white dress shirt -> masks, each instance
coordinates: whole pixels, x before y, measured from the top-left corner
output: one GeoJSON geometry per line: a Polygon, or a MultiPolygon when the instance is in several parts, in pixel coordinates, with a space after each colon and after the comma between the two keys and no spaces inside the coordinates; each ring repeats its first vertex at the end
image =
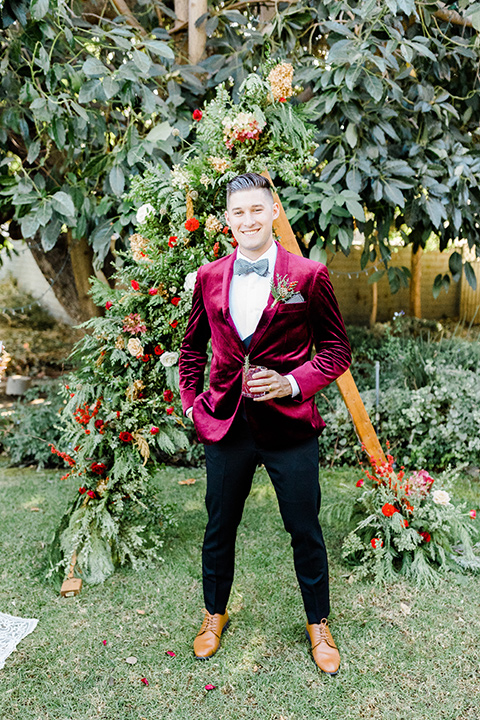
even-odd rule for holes
{"type": "MultiPolygon", "coordinates": [[[[257,326],[268,301],[277,254],[277,246],[275,242],[254,262],[264,258],[268,260],[268,271],[265,276],[261,276],[254,272],[242,275],[233,275],[229,291],[229,304],[230,314],[242,341],[253,334],[257,326]]],[[[292,388],[292,397],[296,396],[299,392],[298,384],[291,374],[286,376],[292,388]]],[[[236,260],[240,258],[250,263],[254,263],[237,248],[236,260]]]]}

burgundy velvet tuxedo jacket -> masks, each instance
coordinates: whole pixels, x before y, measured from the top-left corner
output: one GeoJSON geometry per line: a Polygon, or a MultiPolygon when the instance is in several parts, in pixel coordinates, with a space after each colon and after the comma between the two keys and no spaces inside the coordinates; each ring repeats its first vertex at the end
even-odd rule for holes
{"type": "Polygon", "coordinates": [[[242,368],[246,352],[229,312],[229,290],[236,252],[202,267],[198,271],[189,323],[181,349],[179,365],[181,398],[184,411],[193,405],[194,424],[200,441],[210,445],[226,436],[242,401],[247,419],[259,444],[269,449],[298,443],[321,433],[325,425],[316,408],[313,396],[348,369],[351,359],[350,346],[326,267],[320,263],[289,253],[279,244],[273,278],[287,276],[288,281],[298,281],[294,291],[303,295],[303,302],[279,302],[272,308],[273,298],[271,294],[251,341],[248,352],[251,365],[262,365],[283,375],[292,374],[301,391],[294,399],[290,396],[262,402],[241,398],[242,368]],[[207,361],[207,344],[211,337],[212,357],[209,388],[203,392],[204,371],[207,361]],[[312,358],[313,345],[316,353],[312,358]]]}

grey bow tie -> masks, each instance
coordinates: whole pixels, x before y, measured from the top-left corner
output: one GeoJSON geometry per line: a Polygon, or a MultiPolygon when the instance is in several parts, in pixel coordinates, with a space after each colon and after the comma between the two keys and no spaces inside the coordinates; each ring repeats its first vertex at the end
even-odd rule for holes
{"type": "Polygon", "coordinates": [[[239,275],[245,275],[254,272],[260,276],[265,277],[268,273],[269,263],[268,259],[262,259],[257,261],[253,263],[247,261],[241,258],[237,258],[234,263],[234,274],[239,275]]]}

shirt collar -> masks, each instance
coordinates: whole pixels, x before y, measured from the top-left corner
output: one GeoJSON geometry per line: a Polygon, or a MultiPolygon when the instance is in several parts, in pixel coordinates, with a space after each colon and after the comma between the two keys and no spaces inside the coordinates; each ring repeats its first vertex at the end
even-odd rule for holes
{"type": "Polygon", "coordinates": [[[261,259],[267,259],[269,263],[268,268],[268,273],[272,274],[274,269],[277,255],[277,245],[275,240],[270,247],[259,257],[255,261],[245,256],[240,250],[240,248],[237,248],[237,259],[240,258],[246,261],[246,262],[253,263],[261,259]]]}

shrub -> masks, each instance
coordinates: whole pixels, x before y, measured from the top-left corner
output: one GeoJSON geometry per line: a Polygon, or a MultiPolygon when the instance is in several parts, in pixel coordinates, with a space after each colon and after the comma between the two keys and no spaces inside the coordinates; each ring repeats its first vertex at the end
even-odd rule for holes
{"type": "Polygon", "coordinates": [[[30,388],[22,399],[17,400],[10,414],[2,416],[0,424],[0,441],[4,449],[9,455],[10,463],[15,466],[36,464],[40,467],[64,467],[64,461],[52,452],[49,443],[55,443],[59,441],[61,436],[61,430],[59,426],[59,415],[64,406],[63,401],[58,394],[58,383],[53,383],[45,389],[37,387],[30,388]]]}

